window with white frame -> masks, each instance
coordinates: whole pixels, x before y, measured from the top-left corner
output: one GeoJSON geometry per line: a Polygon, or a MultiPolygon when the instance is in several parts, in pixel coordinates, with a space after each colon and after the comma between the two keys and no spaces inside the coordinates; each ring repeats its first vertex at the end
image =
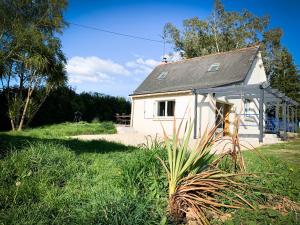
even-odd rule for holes
{"type": "Polygon", "coordinates": [[[170,100],[166,101],[158,101],[157,108],[157,116],[162,117],[167,117],[174,116],[175,112],[175,101],[173,100],[170,100]]]}
{"type": "Polygon", "coordinates": [[[245,99],[244,102],[244,106],[245,116],[247,116],[248,117],[250,113],[250,103],[251,103],[250,99],[245,99]]]}
{"type": "Polygon", "coordinates": [[[247,118],[251,118],[252,114],[251,116],[251,100],[249,99],[245,99],[244,102],[244,116],[247,118]]]}

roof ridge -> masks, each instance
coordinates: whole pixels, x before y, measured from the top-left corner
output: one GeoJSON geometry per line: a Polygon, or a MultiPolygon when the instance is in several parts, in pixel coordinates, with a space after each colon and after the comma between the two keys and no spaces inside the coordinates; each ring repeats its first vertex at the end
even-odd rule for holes
{"type": "Polygon", "coordinates": [[[182,63],[192,60],[194,60],[207,57],[212,56],[221,55],[229,53],[242,51],[253,48],[260,48],[260,45],[254,45],[252,46],[246,47],[232,50],[224,52],[219,52],[206,55],[199,56],[191,58],[185,59],[179,61],[173,62],[162,63],[157,66],[162,66],[171,64],[182,63]]]}

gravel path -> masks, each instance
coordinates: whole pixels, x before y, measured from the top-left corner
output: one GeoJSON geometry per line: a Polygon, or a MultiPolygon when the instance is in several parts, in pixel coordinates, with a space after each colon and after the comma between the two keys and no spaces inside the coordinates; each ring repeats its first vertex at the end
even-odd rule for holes
{"type": "MultiPolygon", "coordinates": [[[[151,139],[157,138],[155,134],[149,135],[145,134],[135,131],[132,127],[118,126],[117,127],[117,133],[115,134],[111,134],[89,135],[83,135],[73,136],[70,138],[76,138],[80,140],[105,140],[107,141],[120,143],[124,145],[131,146],[138,146],[147,142],[147,138],[153,138],[151,139]]],[[[262,145],[261,143],[260,142],[259,144],[257,139],[249,139],[245,141],[246,140],[241,139],[241,143],[251,148],[254,147],[258,147],[262,145]]],[[[212,150],[216,150],[220,153],[221,152],[226,142],[225,140],[222,144],[215,145],[212,150]]],[[[264,144],[273,144],[279,141],[277,141],[265,139],[264,144]]],[[[192,146],[196,145],[196,140],[192,140],[190,144],[192,146]]],[[[161,141],[162,137],[157,136],[161,141]]],[[[242,147],[243,150],[246,150],[245,147],[242,147]]]]}

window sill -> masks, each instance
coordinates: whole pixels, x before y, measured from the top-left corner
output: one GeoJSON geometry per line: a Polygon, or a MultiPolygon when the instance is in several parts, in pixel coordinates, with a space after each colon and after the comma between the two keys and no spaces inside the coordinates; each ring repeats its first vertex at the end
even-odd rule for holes
{"type": "Polygon", "coordinates": [[[244,121],[251,122],[255,122],[256,121],[255,118],[255,117],[250,116],[252,117],[246,116],[248,117],[244,117],[244,121]]]}
{"type": "Polygon", "coordinates": [[[166,116],[164,117],[156,117],[152,119],[155,121],[173,121],[174,120],[174,116],[166,116]]]}

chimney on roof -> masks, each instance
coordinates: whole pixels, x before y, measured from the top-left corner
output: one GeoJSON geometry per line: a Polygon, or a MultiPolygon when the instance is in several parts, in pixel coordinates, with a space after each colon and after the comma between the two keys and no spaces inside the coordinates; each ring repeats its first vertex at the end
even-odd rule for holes
{"type": "Polygon", "coordinates": [[[165,55],[162,60],[163,63],[167,63],[168,61],[167,62],[167,57],[165,55]]]}

